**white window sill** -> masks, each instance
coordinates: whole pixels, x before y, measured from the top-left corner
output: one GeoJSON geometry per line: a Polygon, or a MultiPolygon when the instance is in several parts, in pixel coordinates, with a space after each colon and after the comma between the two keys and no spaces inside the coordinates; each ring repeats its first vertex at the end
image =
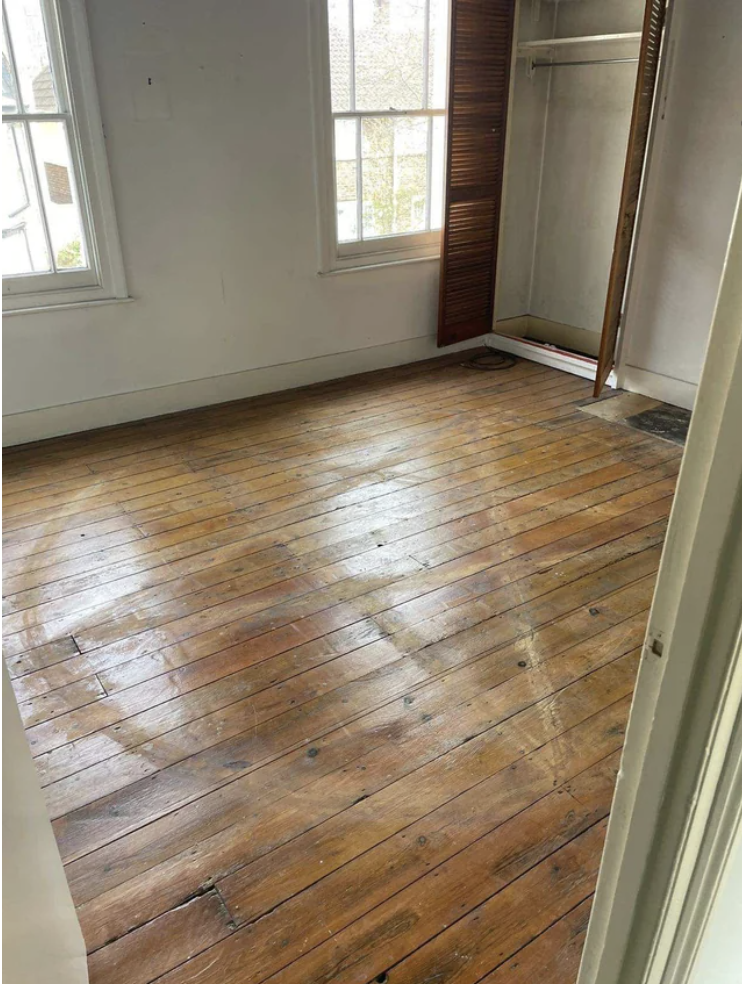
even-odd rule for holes
{"type": "Polygon", "coordinates": [[[39,306],[3,310],[3,318],[19,315],[37,314],[49,312],[60,312],[78,309],[87,309],[132,302],[135,298],[127,296],[120,297],[57,303],[39,306]]]}
{"type": "Polygon", "coordinates": [[[378,262],[352,266],[345,266],[318,272],[318,276],[325,277],[365,272],[372,270],[382,270],[386,268],[412,264],[433,262],[440,263],[440,255],[432,255],[419,257],[391,259],[378,262]]]}

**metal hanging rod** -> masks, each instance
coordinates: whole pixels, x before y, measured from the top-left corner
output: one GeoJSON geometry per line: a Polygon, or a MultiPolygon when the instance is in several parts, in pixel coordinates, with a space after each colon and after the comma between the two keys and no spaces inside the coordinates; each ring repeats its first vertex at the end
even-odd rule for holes
{"type": "Polygon", "coordinates": [[[532,68],[577,66],[586,65],[628,63],[636,63],[640,60],[636,57],[628,58],[613,58],[563,61],[557,62],[536,61],[532,62],[532,68]]]}

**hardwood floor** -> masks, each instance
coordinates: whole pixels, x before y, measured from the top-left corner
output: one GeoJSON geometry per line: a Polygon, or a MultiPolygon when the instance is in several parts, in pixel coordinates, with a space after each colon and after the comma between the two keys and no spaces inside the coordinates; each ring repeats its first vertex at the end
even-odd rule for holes
{"type": "Polygon", "coordinates": [[[92,984],[315,984],[423,984],[574,984],[637,666],[681,453],[679,447],[581,411],[592,384],[528,362],[500,372],[475,372],[447,358],[12,450],[4,455],[4,649],[85,937],[92,984]]]}

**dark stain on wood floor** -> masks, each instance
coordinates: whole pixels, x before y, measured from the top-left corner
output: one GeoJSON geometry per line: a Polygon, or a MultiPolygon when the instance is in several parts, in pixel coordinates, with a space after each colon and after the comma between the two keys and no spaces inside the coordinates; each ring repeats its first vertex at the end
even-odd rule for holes
{"type": "Polygon", "coordinates": [[[685,409],[664,404],[628,417],[626,421],[628,425],[644,432],[684,446],[686,441],[691,418],[691,412],[685,409]]]}
{"type": "Polygon", "coordinates": [[[370,984],[573,983],[576,977],[644,632],[681,453],[677,446],[580,411],[592,384],[528,362],[498,373],[468,371],[458,355],[260,398],[14,449],[5,454],[5,653],[88,948],[91,984],[370,984]]]}

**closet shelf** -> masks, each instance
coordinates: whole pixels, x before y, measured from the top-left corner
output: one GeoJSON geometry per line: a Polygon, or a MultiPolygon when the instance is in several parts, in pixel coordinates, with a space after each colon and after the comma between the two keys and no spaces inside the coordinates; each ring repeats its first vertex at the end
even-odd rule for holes
{"type": "Polygon", "coordinates": [[[543,49],[549,49],[565,47],[572,47],[583,44],[603,44],[632,41],[640,41],[642,32],[623,33],[598,35],[588,35],[575,37],[542,39],[519,43],[517,48],[518,54],[526,56],[543,49]]]}

